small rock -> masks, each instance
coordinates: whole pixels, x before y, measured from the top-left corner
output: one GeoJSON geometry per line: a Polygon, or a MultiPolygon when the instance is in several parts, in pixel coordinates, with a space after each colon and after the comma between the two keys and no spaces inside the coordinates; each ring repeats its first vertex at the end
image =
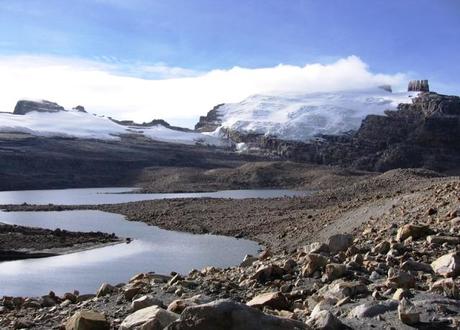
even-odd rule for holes
{"type": "Polygon", "coordinates": [[[416,239],[424,237],[428,235],[431,231],[428,226],[423,225],[419,225],[407,224],[400,228],[399,229],[397,233],[396,240],[400,242],[404,241],[405,240],[410,237],[414,239],[416,239]]]}
{"type": "Polygon", "coordinates": [[[111,285],[107,283],[103,283],[99,289],[98,290],[96,294],[97,297],[102,297],[110,294],[114,292],[115,288],[111,285]]]}
{"type": "Polygon", "coordinates": [[[395,311],[398,307],[398,303],[394,301],[386,301],[380,303],[374,302],[362,304],[357,306],[350,311],[349,316],[351,317],[355,317],[359,319],[367,318],[371,318],[385,313],[389,311],[395,311]]]}
{"type": "Polygon", "coordinates": [[[313,253],[311,253],[306,256],[307,265],[306,266],[302,268],[302,275],[306,277],[313,275],[317,270],[321,270],[327,263],[327,258],[319,254],[313,253]]]}
{"type": "Polygon", "coordinates": [[[271,309],[283,310],[289,308],[289,303],[285,296],[280,292],[268,292],[270,293],[265,293],[258,295],[248,302],[247,301],[247,305],[253,307],[258,308],[262,308],[266,306],[273,308],[271,309]]]}
{"type": "Polygon", "coordinates": [[[332,263],[331,264],[327,264],[325,268],[325,272],[327,280],[332,281],[336,279],[340,278],[346,275],[347,271],[347,270],[346,266],[342,264],[332,263]]]}
{"type": "Polygon", "coordinates": [[[270,265],[264,266],[259,267],[251,278],[258,281],[259,282],[264,283],[270,280],[280,278],[285,274],[285,271],[280,267],[274,264],[270,265]]]}
{"type": "Polygon", "coordinates": [[[442,256],[437,259],[431,263],[431,268],[432,266],[433,271],[445,277],[454,277],[460,275],[460,252],[454,252],[442,256]]]}
{"type": "Polygon", "coordinates": [[[306,324],[314,329],[323,330],[336,330],[345,328],[344,324],[335,316],[329,311],[324,310],[319,312],[318,312],[313,316],[309,318],[306,322],[306,324]]]}
{"type": "Polygon", "coordinates": [[[420,312],[418,312],[416,308],[408,299],[404,298],[403,298],[400,303],[398,307],[398,314],[399,318],[403,323],[408,325],[412,325],[416,324],[420,322],[420,312]]]}
{"type": "Polygon", "coordinates": [[[449,298],[456,299],[460,299],[460,290],[452,278],[448,278],[444,279],[441,279],[435,282],[431,285],[430,290],[432,292],[440,293],[449,298]]]}
{"type": "Polygon", "coordinates": [[[242,267],[247,267],[251,266],[254,262],[258,260],[258,258],[251,255],[246,255],[243,260],[240,264],[239,266],[242,267]]]}
{"type": "Polygon", "coordinates": [[[327,243],[329,247],[331,253],[335,253],[346,250],[353,242],[353,236],[349,234],[335,234],[337,235],[330,236],[327,243]]]}
{"type": "Polygon", "coordinates": [[[432,273],[432,269],[430,265],[422,262],[418,262],[413,260],[407,260],[401,265],[401,269],[408,271],[420,271],[428,273],[432,273]]]}
{"type": "Polygon", "coordinates": [[[410,294],[411,293],[407,290],[400,288],[398,288],[393,295],[392,299],[394,300],[398,300],[399,301],[403,299],[404,298],[408,298],[410,294]]]}
{"type": "Polygon", "coordinates": [[[147,307],[154,306],[160,306],[160,308],[163,304],[162,301],[150,295],[146,295],[132,301],[131,306],[131,310],[136,311],[147,307]]]}
{"type": "Polygon", "coordinates": [[[179,315],[163,309],[158,306],[152,306],[142,309],[141,309],[126,317],[120,325],[119,330],[150,329],[154,330],[158,329],[162,329],[166,327],[173,322],[179,318],[179,315]]]}
{"type": "Polygon", "coordinates": [[[103,314],[92,311],[86,310],[82,310],[76,312],[67,322],[65,326],[65,330],[106,330],[110,329],[110,325],[106,318],[103,314]]]}
{"type": "Polygon", "coordinates": [[[460,237],[448,236],[435,236],[429,235],[431,236],[427,236],[427,242],[431,244],[436,244],[441,245],[445,243],[449,245],[455,245],[460,244],[460,237]]]}

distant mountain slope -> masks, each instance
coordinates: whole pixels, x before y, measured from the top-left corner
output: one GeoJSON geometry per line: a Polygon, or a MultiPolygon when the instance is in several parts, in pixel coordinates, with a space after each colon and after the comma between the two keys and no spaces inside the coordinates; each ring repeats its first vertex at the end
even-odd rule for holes
{"type": "Polygon", "coordinates": [[[226,147],[227,143],[219,138],[196,132],[192,132],[185,130],[178,130],[163,121],[152,122],[151,125],[137,125],[133,123],[130,125],[122,124],[106,117],[90,114],[83,110],[82,107],[70,110],[66,110],[55,103],[44,101],[19,101],[15,109],[15,113],[0,113],[0,132],[15,133],[26,133],[37,136],[50,137],[73,137],[87,139],[112,140],[119,140],[121,135],[126,134],[130,134],[141,135],[156,141],[193,145],[198,144],[226,147]]]}
{"type": "Polygon", "coordinates": [[[335,135],[358,129],[366,116],[372,114],[383,114],[385,110],[395,110],[400,103],[411,103],[411,97],[416,96],[417,92],[394,93],[380,88],[366,90],[325,93],[309,93],[298,95],[281,95],[277,96],[261,95],[254,95],[239,103],[219,105],[209,112],[207,116],[201,118],[196,128],[201,131],[214,131],[213,136],[219,136],[226,135],[230,132],[236,132],[242,135],[247,134],[275,137],[281,140],[307,141],[317,136],[324,135],[335,135]]]}

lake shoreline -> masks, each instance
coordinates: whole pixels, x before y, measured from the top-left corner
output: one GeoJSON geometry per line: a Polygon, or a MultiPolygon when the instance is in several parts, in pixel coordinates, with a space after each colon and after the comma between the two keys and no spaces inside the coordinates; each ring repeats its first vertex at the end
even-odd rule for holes
{"type": "Polygon", "coordinates": [[[35,227],[12,225],[0,222],[0,262],[28,259],[43,258],[68,254],[111,245],[123,243],[124,239],[112,234],[97,232],[77,232],[57,229],[53,230],[35,227]]]}

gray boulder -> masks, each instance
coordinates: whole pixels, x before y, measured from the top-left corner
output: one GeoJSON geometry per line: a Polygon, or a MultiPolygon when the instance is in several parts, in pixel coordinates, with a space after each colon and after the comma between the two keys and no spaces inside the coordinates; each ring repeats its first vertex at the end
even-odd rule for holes
{"type": "Polygon", "coordinates": [[[187,329],[206,330],[257,330],[261,329],[268,330],[291,330],[312,329],[302,322],[297,321],[265,314],[259,310],[240,303],[229,300],[218,300],[210,303],[186,308],[181,315],[180,319],[169,325],[166,330],[183,330],[187,329]]]}

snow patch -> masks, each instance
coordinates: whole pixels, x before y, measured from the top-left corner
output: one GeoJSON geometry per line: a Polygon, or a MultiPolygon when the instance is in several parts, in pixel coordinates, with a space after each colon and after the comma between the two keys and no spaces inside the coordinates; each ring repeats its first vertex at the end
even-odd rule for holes
{"type": "Polygon", "coordinates": [[[153,140],[173,143],[186,144],[202,144],[220,146],[225,146],[228,144],[218,137],[192,132],[185,132],[173,130],[160,125],[149,127],[128,127],[120,125],[105,117],[77,111],[78,110],[70,110],[51,113],[33,111],[24,115],[15,115],[11,113],[0,113],[0,132],[7,132],[11,133],[18,132],[31,134],[36,136],[53,137],[72,137],[89,139],[112,140],[119,140],[121,134],[138,134],[143,135],[153,140]]]}

